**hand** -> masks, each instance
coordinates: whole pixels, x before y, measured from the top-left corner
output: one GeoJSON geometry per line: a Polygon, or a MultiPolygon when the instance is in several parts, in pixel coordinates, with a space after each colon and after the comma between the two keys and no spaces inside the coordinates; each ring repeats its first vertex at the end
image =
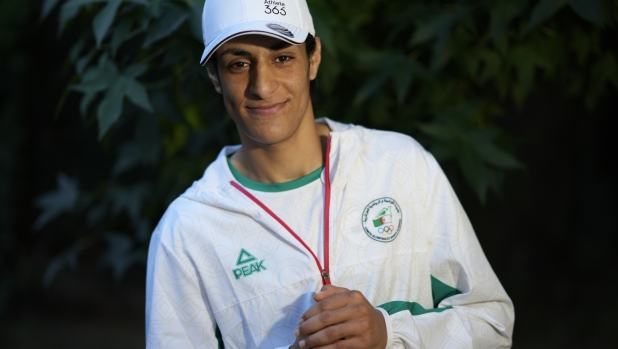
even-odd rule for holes
{"type": "Polygon", "coordinates": [[[384,349],[387,343],[387,334],[386,325],[382,313],[371,305],[360,291],[351,291],[347,289],[326,284],[313,298],[317,303],[305,312],[299,321],[299,328],[294,332],[297,338],[296,343],[290,348],[334,348],[341,349],[345,348],[364,349],[384,349]]]}

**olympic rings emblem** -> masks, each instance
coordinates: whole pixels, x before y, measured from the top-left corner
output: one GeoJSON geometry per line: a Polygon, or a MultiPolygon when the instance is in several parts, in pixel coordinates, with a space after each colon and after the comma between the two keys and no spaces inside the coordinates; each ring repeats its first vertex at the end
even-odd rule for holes
{"type": "Polygon", "coordinates": [[[394,231],[395,230],[393,225],[388,226],[380,227],[378,230],[379,233],[383,235],[392,234],[394,231]]]}

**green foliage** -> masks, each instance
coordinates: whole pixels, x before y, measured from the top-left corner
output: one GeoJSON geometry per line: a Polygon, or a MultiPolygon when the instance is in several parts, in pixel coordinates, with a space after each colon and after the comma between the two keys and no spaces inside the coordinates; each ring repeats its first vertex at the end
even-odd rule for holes
{"type": "Polygon", "coordinates": [[[36,204],[42,211],[41,213],[32,226],[36,229],[40,229],[51,221],[64,213],[68,213],[72,212],[77,204],[79,196],[77,181],[74,179],[68,177],[64,174],[60,173],[58,176],[58,188],[41,196],[36,200],[36,204]]]}
{"type": "MultiPolygon", "coordinates": [[[[601,95],[618,86],[616,45],[607,45],[607,32],[616,26],[617,0],[542,0],[538,1],[474,0],[449,3],[441,1],[309,0],[316,28],[323,45],[323,59],[318,80],[321,98],[316,104],[318,115],[329,115],[338,120],[407,133],[419,140],[442,162],[452,161],[482,202],[490,189],[499,194],[506,171],[525,168],[514,154],[513,140],[500,129],[501,118],[515,115],[530,95],[543,86],[558,89],[566,95],[583,100],[591,111],[601,95]]],[[[149,235],[165,207],[205,169],[222,145],[237,141],[236,132],[198,62],[203,49],[200,18],[203,0],[46,0],[40,17],[44,18],[59,7],[59,33],[71,33],[78,38],[67,58],[75,73],[67,89],[81,94],[80,112],[86,125],[97,123],[101,145],[113,160],[108,174],[104,174],[97,185],[83,190],[62,176],[58,190],[39,199],[43,212],[35,228],[39,228],[65,212],[82,219],[88,228],[73,237],[76,243],[51,264],[47,280],[64,266],[71,266],[80,254],[98,243],[109,247],[99,261],[113,268],[117,277],[132,263],[144,260],[149,235]],[[54,200],[61,204],[52,209],[54,200]]]]}

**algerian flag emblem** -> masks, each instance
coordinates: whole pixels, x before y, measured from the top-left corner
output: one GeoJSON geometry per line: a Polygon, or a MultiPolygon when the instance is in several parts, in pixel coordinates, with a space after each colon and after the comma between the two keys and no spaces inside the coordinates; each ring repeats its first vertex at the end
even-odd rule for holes
{"type": "Polygon", "coordinates": [[[378,214],[373,221],[373,223],[374,227],[379,227],[385,224],[393,223],[392,222],[391,206],[386,207],[388,208],[383,208],[378,214]]]}
{"type": "Polygon", "coordinates": [[[364,208],[361,218],[361,222],[363,230],[370,238],[376,241],[386,243],[395,240],[402,228],[402,223],[403,213],[399,205],[394,198],[387,197],[383,197],[372,201],[364,208]]]}
{"type": "Polygon", "coordinates": [[[247,251],[245,249],[241,248],[241,250],[238,256],[236,264],[237,266],[252,262],[257,260],[257,258],[247,251]]]}

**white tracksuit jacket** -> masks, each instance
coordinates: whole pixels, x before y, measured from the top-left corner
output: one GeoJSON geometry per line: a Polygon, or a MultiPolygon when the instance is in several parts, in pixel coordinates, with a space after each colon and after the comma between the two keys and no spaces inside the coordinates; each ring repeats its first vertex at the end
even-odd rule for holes
{"type": "MultiPolygon", "coordinates": [[[[410,137],[396,133],[372,130],[322,119],[331,128],[330,175],[332,192],[330,207],[330,278],[333,285],[360,291],[385,316],[389,338],[387,348],[510,348],[514,317],[513,305],[487,261],[466,215],[436,160],[410,137]]],[[[301,315],[315,303],[311,297],[322,287],[321,274],[311,254],[266,212],[229,183],[234,179],[225,157],[237,150],[237,146],[224,148],[216,160],[207,169],[203,177],[171,204],[153,234],[149,249],[147,283],[146,330],[147,348],[286,348],[294,342],[293,332],[301,315]]],[[[322,240],[315,255],[323,262],[322,240]]],[[[321,236],[323,230],[319,223],[313,231],[321,236]]],[[[323,206],[323,201],[312,204],[323,206]]]]}

